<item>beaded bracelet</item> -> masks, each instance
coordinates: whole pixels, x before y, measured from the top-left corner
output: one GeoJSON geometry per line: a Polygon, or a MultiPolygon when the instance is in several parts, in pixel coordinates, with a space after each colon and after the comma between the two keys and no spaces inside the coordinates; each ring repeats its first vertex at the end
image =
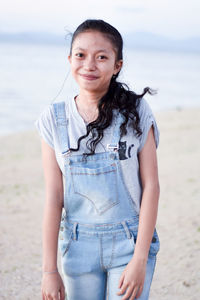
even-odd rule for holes
{"type": "Polygon", "coordinates": [[[57,268],[56,270],[52,271],[43,271],[43,273],[50,274],[58,272],[57,268]]]}

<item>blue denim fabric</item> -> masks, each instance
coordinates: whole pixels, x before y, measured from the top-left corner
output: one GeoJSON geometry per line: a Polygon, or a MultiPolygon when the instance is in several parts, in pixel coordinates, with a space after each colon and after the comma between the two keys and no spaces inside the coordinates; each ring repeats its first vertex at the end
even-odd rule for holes
{"type": "MultiPolygon", "coordinates": [[[[64,198],[64,214],[62,217],[59,235],[59,247],[61,254],[62,269],[67,297],[68,300],[98,300],[108,299],[110,300],[121,299],[123,295],[118,296],[118,283],[122,272],[133,256],[138,230],[139,216],[135,209],[133,201],[124,182],[121,169],[118,150],[118,143],[120,139],[120,127],[123,117],[120,113],[116,116],[115,125],[111,141],[106,152],[97,153],[86,158],[84,155],[76,155],[76,152],[70,152],[69,147],[67,131],[67,122],[64,105],[64,102],[54,103],[54,110],[61,148],[65,163],[64,198]]],[[[157,233],[155,229],[150,248],[147,264],[145,281],[143,291],[139,300],[147,300],[155,267],[157,253],[160,245],[157,233]]]]}

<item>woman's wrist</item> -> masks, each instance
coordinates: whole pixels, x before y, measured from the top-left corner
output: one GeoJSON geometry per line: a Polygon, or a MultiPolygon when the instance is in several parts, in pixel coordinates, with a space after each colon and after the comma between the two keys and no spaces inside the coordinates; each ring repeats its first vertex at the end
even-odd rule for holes
{"type": "Polygon", "coordinates": [[[133,255],[132,260],[136,260],[141,262],[142,263],[146,263],[148,259],[148,253],[140,251],[137,251],[137,248],[133,255]]]}
{"type": "Polygon", "coordinates": [[[45,274],[53,274],[58,272],[58,271],[57,267],[56,269],[50,270],[44,270],[42,271],[44,275],[45,274]]]}

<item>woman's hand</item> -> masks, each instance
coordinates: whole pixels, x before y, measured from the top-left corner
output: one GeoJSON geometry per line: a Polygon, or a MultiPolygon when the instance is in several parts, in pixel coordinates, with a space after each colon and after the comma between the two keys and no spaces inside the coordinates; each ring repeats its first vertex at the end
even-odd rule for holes
{"type": "Polygon", "coordinates": [[[42,300],[65,300],[65,288],[61,277],[59,273],[57,272],[58,273],[48,274],[43,274],[41,287],[42,295],[42,300]]]}
{"type": "Polygon", "coordinates": [[[125,294],[122,299],[123,300],[130,299],[128,300],[133,300],[139,298],[142,292],[143,288],[146,270],[146,261],[138,259],[136,259],[133,255],[133,257],[124,270],[120,278],[118,288],[119,286],[120,290],[117,294],[118,295],[125,294]]]}

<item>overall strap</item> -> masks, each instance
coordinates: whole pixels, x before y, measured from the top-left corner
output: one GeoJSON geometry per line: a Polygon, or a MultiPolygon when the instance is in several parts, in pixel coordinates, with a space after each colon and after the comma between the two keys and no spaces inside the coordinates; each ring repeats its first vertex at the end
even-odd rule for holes
{"type": "Polygon", "coordinates": [[[111,143],[106,145],[108,150],[112,150],[114,151],[119,149],[120,132],[120,126],[124,120],[124,118],[122,114],[118,111],[116,116],[115,123],[112,136],[111,141],[111,143]]]}
{"type": "Polygon", "coordinates": [[[65,103],[64,101],[62,102],[53,103],[53,107],[54,111],[55,119],[57,127],[59,140],[61,148],[61,151],[63,155],[69,152],[69,140],[67,127],[68,123],[68,121],[66,117],[65,103]]]}

